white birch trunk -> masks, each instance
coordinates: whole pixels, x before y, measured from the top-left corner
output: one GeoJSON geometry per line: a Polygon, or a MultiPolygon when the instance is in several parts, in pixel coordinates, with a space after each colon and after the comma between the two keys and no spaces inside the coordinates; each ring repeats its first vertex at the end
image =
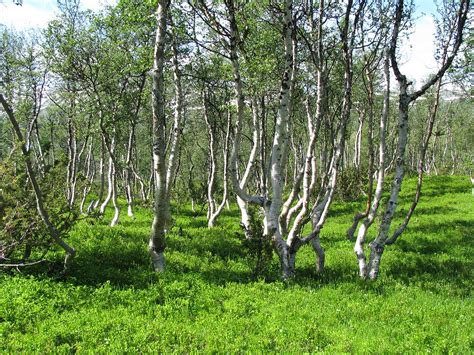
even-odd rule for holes
{"type": "Polygon", "coordinates": [[[363,109],[359,114],[359,123],[358,128],[356,134],[354,148],[354,166],[358,169],[360,168],[361,160],[361,152],[362,136],[362,132],[365,119],[365,112],[363,109]]]}
{"type": "Polygon", "coordinates": [[[385,172],[386,131],[386,125],[389,113],[390,95],[390,80],[389,55],[387,50],[384,61],[385,92],[384,97],[383,108],[380,120],[379,141],[379,158],[376,188],[372,204],[367,217],[359,227],[356,241],[354,247],[354,251],[358,260],[359,270],[359,276],[364,279],[367,277],[367,271],[366,258],[364,248],[367,231],[374,221],[377,213],[382,195],[385,172]]]}
{"type": "Polygon", "coordinates": [[[68,123],[68,161],[67,184],[67,197],[69,206],[72,207],[75,201],[76,189],[76,185],[77,145],[76,135],[75,128],[72,116],[74,107],[74,103],[72,99],[70,107],[71,111],[69,112],[68,123]]]}
{"type": "Polygon", "coordinates": [[[132,177],[132,170],[131,163],[134,140],[135,130],[135,121],[129,123],[131,124],[129,135],[127,149],[126,166],[124,170],[124,176],[125,194],[127,202],[127,214],[130,218],[134,218],[133,207],[133,196],[132,181],[131,183],[132,177]]]}
{"type": "Polygon", "coordinates": [[[174,116],[173,127],[171,135],[171,143],[168,161],[168,166],[166,175],[167,197],[168,201],[170,198],[171,188],[175,178],[177,168],[177,164],[179,152],[180,135],[181,135],[183,116],[183,95],[181,81],[181,71],[179,67],[178,49],[176,41],[176,35],[175,33],[172,48],[173,46],[173,75],[175,91],[175,99],[174,116]]]}
{"type": "MultiPolygon", "coordinates": [[[[245,190],[247,186],[250,175],[256,161],[259,149],[260,143],[260,126],[258,116],[257,102],[253,99],[252,108],[252,121],[253,129],[252,138],[253,142],[250,154],[247,163],[245,171],[240,181],[239,185],[240,189],[245,190]]],[[[248,232],[250,227],[250,218],[249,216],[247,202],[241,198],[237,194],[237,203],[241,213],[241,219],[240,226],[244,229],[246,237],[249,238],[250,236],[248,232]]]]}
{"type": "Polygon", "coordinates": [[[167,185],[167,175],[165,159],[166,150],[165,127],[166,119],[165,115],[164,68],[164,51],[166,31],[167,14],[169,1],[159,1],[156,14],[157,27],[154,51],[154,63],[152,71],[153,84],[152,93],[153,133],[153,168],[155,181],[154,208],[154,218],[152,223],[151,234],[148,246],[154,269],[157,273],[165,271],[165,259],[164,252],[166,245],[166,241],[165,236],[167,227],[170,221],[169,204],[167,185]]]}
{"type": "Polygon", "coordinates": [[[100,184],[99,189],[99,193],[97,199],[93,204],[92,206],[92,210],[94,210],[98,208],[103,196],[105,181],[104,167],[105,163],[104,160],[105,150],[103,137],[101,137],[101,148],[100,153],[99,170],[100,184]]]}
{"type": "MultiPolygon", "coordinates": [[[[84,185],[82,197],[80,205],[80,211],[83,215],[85,213],[84,210],[85,202],[90,191],[92,186],[95,174],[95,170],[92,164],[93,157],[92,156],[93,141],[91,138],[91,142],[90,142],[85,164],[86,164],[86,174],[85,179],[86,177],[85,185],[84,185]]],[[[89,213],[89,207],[86,212],[89,213]]]]}
{"type": "Polygon", "coordinates": [[[99,212],[102,216],[105,212],[105,210],[110,201],[112,197],[113,191],[113,176],[114,166],[112,157],[109,157],[108,162],[107,184],[107,194],[105,198],[100,207],[99,212]]]}
{"type": "Polygon", "coordinates": [[[270,177],[270,181],[272,188],[272,200],[269,208],[265,208],[265,231],[267,235],[271,236],[276,251],[280,259],[283,279],[285,279],[293,276],[293,271],[290,264],[288,248],[281,234],[279,223],[279,217],[282,206],[283,182],[283,173],[285,170],[286,155],[288,143],[288,127],[290,100],[290,88],[292,84],[291,79],[293,76],[293,60],[292,35],[293,25],[292,0],[285,0],[283,5],[284,9],[283,27],[285,54],[285,69],[281,83],[280,97],[272,148],[271,152],[270,177]]]}
{"type": "Polygon", "coordinates": [[[214,214],[215,208],[214,192],[215,188],[216,172],[216,156],[214,128],[214,125],[211,123],[209,115],[208,104],[206,90],[203,90],[202,97],[204,112],[204,116],[207,127],[209,140],[208,142],[208,146],[209,166],[207,195],[208,207],[207,214],[208,226],[210,229],[209,221],[212,214],[214,214]]]}
{"type": "Polygon", "coordinates": [[[113,164],[112,179],[112,200],[114,208],[114,214],[113,218],[110,223],[111,228],[112,227],[116,226],[119,222],[120,212],[120,206],[118,205],[117,196],[117,174],[115,164],[113,164]]]}
{"type": "Polygon", "coordinates": [[[210,214],[208,221],[208,227],[211,228],[213,227],[217,218],[221,213],[226,203],[228,207],[228,203],[228,161],[228,151],[230,139],[231,123],[231,116],[229,112],[227,123],[226,135],[224,144],[223,153],[223,194],[222,199],[220,204],[216,207],[214,212],[210,214]]]}

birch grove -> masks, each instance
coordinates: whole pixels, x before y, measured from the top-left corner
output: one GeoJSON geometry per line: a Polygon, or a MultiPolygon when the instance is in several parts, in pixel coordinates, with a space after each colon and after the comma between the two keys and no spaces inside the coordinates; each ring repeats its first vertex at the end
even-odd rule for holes
{"type": "MultiPolygon", "coordinates": [[[[146,209],[152,211],[148,250],[154,272],[165,272],[166,235],[170,233],[186,234],[175,222],[189,202],[194,221],[204,215],[207,228],[221,227],[222,218],[233,218],[239,226],[243,244],[256,239],[270,243],[280,265],[283,280],[297,275],[297,253],[308,246],[314,251],[316,272],[325,272],[325,227],[334,215],[333,203],[350,203],[353,219],[347,221],[347,239],[351,240],[360,278],[377,279],[385,247],[402,237],[422,197],[423,175],[440,173],[467,174],[472,160],[472,129],[462,126],[469,104],[461,62],[467,59],[470,41],[465,41],[471,1],[444,1],[439,7],[436,38],[438,69],[418,87],[402,71],[401,39],[413,30],[414,9],[403,0],[296,1],[288,0],[277,2],[203,0],[143,2],[123,0],[99,13],[82,11],[77,0],[61,2],[57,14],[44,31],[36,35],[15,33],[1,26],[0,76],[0,155],[7,179],[25,178],[31,195],[24,192],[25,207],[30,195],[35,197],[38,218],[54,243],[63,247],[69,261],[76,252],[67,242],[67,231],[79,217],[114,227],[123,223],[138,223],[136,210],[146,209]],[[419,179],[408,211],[397,209],[406,171],[415,171],[419,179]],[[457,90],[447,100],[447,75],[457,90]],[[60,213],[47,202],[56,199],[60,213]],[[59,192],[50,183],[54,179],[59,192]]],[[[1,232],[17,239],[0,244],[0,255],[31,255],[32,244],[23,235],[34,235],[30,230],[10,234],[5,221],[1,232]]],[[[14,216],[21,203],[8,207],[14,216]]]]}

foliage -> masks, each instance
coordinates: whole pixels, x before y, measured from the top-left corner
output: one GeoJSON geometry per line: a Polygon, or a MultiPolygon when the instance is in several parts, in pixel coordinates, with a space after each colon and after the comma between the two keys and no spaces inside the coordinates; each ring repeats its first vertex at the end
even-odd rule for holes
{"type": "Polygon", "coordinates": [[[250,204],[248,211],[249,213],[250,223],[249,230],[245,232],[247,237],[243,244],[249,257],[255,265],[253,273],[254,277],[259,277],[264,275],[271,260],[273,250],[270,237],[264,234],[264,227],[261,221],[262,221],[261,213],[260,209],[250,204]]]}
{"type": "Polygon", "coordinates": [[[366,173],[367,169],[361,168],[360,169],[353,167],[347,167],[340,172],[339,177],[339,183],[336,187],[336,195],[340,200],[345,201],[352,201],[356,200],[361,196],[361,192],[365,190],[365,185],[367,185],[367,178],[366,173]]]}
{"type": "MultiPolygon", "coordinates": [[[[53,242],[49,233],[38,213],[36,206],[36,200],[29,181],[22,165],[21,157],[13,153],[10,158],[0,162],[0,201],[0,263],[14,264],[20,260],[23,262],[27,260],[32,252],[37,257],[46,253],[51,247],[53,242]]],[[[58,179],[65,179],[64,168],[59,165],[48,169],[45,177],[41,179],[40,186],[45,193],[44,198],[47,206],[53,206],[48,211],[56,228],[61,234],[66,235],[77,220],[78,215],[68,207],[61,185],[57,184],[58,179]]]]}

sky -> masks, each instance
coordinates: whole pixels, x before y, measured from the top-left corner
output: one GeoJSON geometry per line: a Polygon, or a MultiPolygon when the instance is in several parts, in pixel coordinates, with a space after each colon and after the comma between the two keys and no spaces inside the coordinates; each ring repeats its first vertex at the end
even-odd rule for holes
{"type": "MultiPolygon", "coordinates": [[[[0,0],[0,23],[20,30],[37,27],[42,28],[46,27],[48,21],[54,18],[55,16],[57,0],[23,0],[23,6],[14,5],[13,0],[0,0]]],[[[118,0],[80,0],[80,6],[85,9],[89,9],[95,11],[100,10],[105,5],[114,5],[118,0]]]]}
{"type": "MultiPolygon", "coordinates": [[[[414,31],[410,37],[408,42],[402,43],[400,48],[401,58],[401,70],[409,79],[414,81],[415,87],[419,87],[428,76],[436,70],[437,66],[433,54],[435,49],[434,42],[434,38],[435,26],[431,14],[435,12],[436,8],[433,0],[415,0],[416,17],[415,27],[414,31]]],[[[40,28],[45,27],[49,20],[54,19],[56,8],[56,0],[23,0],[23,6],[14,5],[12,0],[0,0],[0,23],[19,30],[31,28],[40,28]]],[[[83,8],[95,11],[99,10],[105,5],[114,5],[118,0],[81,0],[80,3],[83,8]]]]}

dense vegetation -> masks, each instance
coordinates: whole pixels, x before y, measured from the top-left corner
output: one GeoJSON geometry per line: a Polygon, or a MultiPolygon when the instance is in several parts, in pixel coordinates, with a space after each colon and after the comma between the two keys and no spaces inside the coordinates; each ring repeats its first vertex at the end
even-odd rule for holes
{"type": "MultiPolygon", "coordinates": [[[[123,224],[111,230],[107,225],[112,214],[106,214],[103,220],[83,220],[74,228],[70,239],[80,250],[67,279],[57,279],[56,269],[60,267],[61,257],[59,252],[49,264],[3,274],[0,279],[0,348],[6,352],[132,351],[154,352],[158,350],[185,352],[196,350],[230,352],[246,350],[308,352],[413,352],[420,351],[469,353],[474,345],[472,329],[474,309],[472,295],[474,248],[472,241],[474,217],[469,181],[464,177],[432,177],[427,180],[417,214],[401,240],[385,253],[386,263],[379,281],[368,284],[357,280],[357,268],[350,243],[342,237],[356,209],[362,207],[362,201],[351,203],[336,203],[321,239],[328,255],[326,272],[319,276],[314,270],[314,255],[308,248],[303,250],[297,262],[297,278],[288,284],[279,281],[279,263],[275,256],[266,271],[257,277],[253,273],[256,259],[250,257],[238,221],[238,210],[232,207],[211,231],[206,228],[206,216],[175,205],[176,220],[169,239],[169,269],[165,274],[156,274],[150,269],[146,246],[152,214],[148,208],[138,208],[135,221],[124,218],[123,224]]],[[[409,206],[416,181],[411,178],[403,188],[401,210],[409,206]]]]}

